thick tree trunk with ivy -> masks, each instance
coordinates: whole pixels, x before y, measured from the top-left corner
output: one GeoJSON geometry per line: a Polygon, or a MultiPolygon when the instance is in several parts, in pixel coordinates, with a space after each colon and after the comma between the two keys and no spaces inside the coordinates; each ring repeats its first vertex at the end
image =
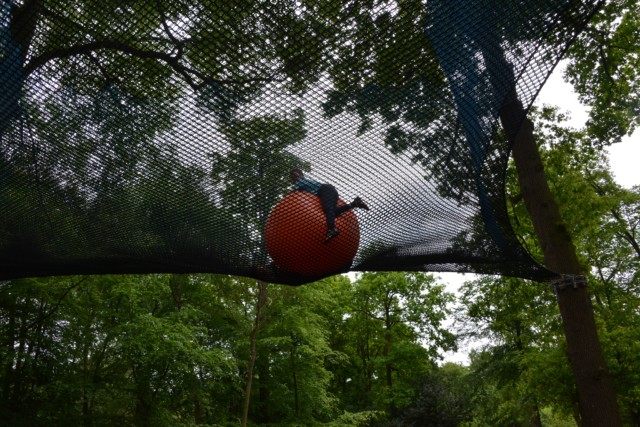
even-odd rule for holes
{"type": "MultiPolygon", "coordinates": [[[[553,271],[569,275],[580,275],[584,273],[568,231],[562,222],[558,206],[549,188],[541,159],[533,132],[533,123],[526,117],[521,104],[513,93],[501,111],[501,120],[506,132],[513,144],[513,156],[517,171],[521,194],[531,218],[542,249],[546,266],[553,271]]],[[[607,426],[621,426],[621,420],[612,381],[607,369],[597,333],[592,304],[586,286],[567,286],[557,291],[557,297],[568,347],[568,354],[576,385],[581,418],[581,425],[598,427],[607,426]]]]}

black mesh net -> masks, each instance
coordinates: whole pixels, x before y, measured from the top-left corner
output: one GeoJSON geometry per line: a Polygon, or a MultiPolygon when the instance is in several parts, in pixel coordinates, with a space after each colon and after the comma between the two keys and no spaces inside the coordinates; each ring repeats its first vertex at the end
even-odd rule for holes
{"type": "Polygon", "coordinates": [[[297,284],[344,271],[400,270],[443,271],[501,274],[541,280],[554,275],[534,261],[518,242],[509,223],[503,190],[512,134],[559,58],[597,6],[595,1],[487,0],[380,1],[328,0],[2,0],[0,19],[0,278],[69,274],[176,272],[212,272],[253,277],[271,282],[297,284]],[[290,170],[299,168],[309,180],[329,185],[293,188],[290,170]],[[327,235],[333,215],[337,232],[327,235]]]}

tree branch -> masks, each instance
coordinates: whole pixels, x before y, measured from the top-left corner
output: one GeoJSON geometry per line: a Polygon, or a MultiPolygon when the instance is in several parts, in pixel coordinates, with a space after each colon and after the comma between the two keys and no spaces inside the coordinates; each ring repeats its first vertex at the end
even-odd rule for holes
{"type": "Polygon", "coordinates": [[[615,86],[615,80],[612,75],[610,69],[609,63],[608,56],[605,52],[604,45],[600,45],[599,48],[599,53],[601,61],[602,67],[607,78],[612,85],[615,86]]]}
{"type": "MultiPolygon", "coordinates": [[[[629,225],[622,217],[622,215],[617,210],[612,208],[610,212],[617,223],[621,226],[622,230],[615,233],[618,235],[624,240],[626,240],[632,247],[636,253],[639,259],[640,257],[640,243],[638,242],[634,233],[628,229],[629,225]]],[[[591,181],[590,184],[600,196],[606,196],[606,191],[594,181],[591,181]]]]}
{"type": "Polygon", "coordinates": [[[178,51],[177,53],[177,57],[182,57],[183,53],[183,42],[179,41],[173,34],[170,29],[167,23],[167,18],[163,8],[162,9],[162,4],[160,0],[157,0],[156,3],[161,22],[166,34],[176,47],[178,51]]]}
{"type": "Polygon", "coordinates": [[[66,297],[71,291],[79,286],[86,280],[87,276],[82,276],[79,281],[73,284],[66,289],[60,297],[56,303],[54,303],[52,308],[47,312],[37,318],[31,322],[27,326],[27,330],[39,324],[54,314],[60,306],[66,297]]]}
{"type": "Polygon", "coordinates": [[[10,26],[12,35],[15,43],[22,48],[20,52],[22,61],[25,61],[29,50],[42,9],[43,0],[27,0],[20,6],[15,7],[13,11],[13,15],[10,26]]]}
{"type": "Polygon", "coordinates": [[[117,40],[102,40],[73,46],[67,48],[53,49],[33,58],[24,68],[27,76],[43,65],[52,60],[62,58],[67,58],[78,55],[86,55],[99,50],[113,50],[133,56],[142,59],[154,59],[164,62],[180,75],[191,88],[196,91],[211,83],[234,85],[243,85],[247,83],[264,82],[277,82],[282,80],[277,79],[272,76],[266,77],[255,77],[244,79],[220,79],[214,78],[195,69],[186,66],[180,62],[180,58],[166,53],[138,48],[117,40]],[[201,81],[196,83],[194,77],[201,81]]]}
{"type": "Polygon", "coordinates": [[[611,213],[616,220],[623,228],[623,230],[616,233],[619,235],[631,245],[636,253],[639,259],[640,257],[640,244],[635,238],[634,234],[627,229],[626,228],[627,224],[622,218],[620,214],[615,209],[611,209],[611,213]]]}

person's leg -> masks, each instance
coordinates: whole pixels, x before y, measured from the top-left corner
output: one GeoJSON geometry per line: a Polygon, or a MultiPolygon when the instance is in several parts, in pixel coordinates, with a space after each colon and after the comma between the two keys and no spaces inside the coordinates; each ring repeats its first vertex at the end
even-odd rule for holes
{"type": "Polygon", "coordinates": [[[365,210],[369,210],[369,208],[367,204],[358,197],[356,197],[352,203],[339,206],[336,207],[335,212],[335,216],[337,217],[341,215],[343,213],[354,208],[360,208],[365,210]]]}
{"type": "Polygon", "coordinates": [[[327,228],[331,230],[335,228],[335,219],[337,211],[336,207],[338,200],[338,194],[336,190],[332,185],[328,184],[323,184],[320,188],[318,195],[326,218],[327,224],[327,228]]]}
{"type": "Polygon", "coordinates": [[[335,209],[335,216],[338,217],[345,212],[354,208],[350,205],[352,204],[342,204],[344,205],[337,206],[335,209]]]}

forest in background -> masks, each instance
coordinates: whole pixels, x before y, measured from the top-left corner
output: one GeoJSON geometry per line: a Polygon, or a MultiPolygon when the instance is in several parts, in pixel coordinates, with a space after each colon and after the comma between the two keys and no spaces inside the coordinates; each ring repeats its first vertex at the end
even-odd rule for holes
{"type": "MultiPolygon", "coordinates": [[[[260,298],[260,283],[252,279],[211,275],[91,276],[38,278],[7,281],[0,283],[0,412],[6,425],[158,426],[237,425],[241,422],[252,338],[255,342],[255,360],[249,397],[248,425],[298,426],[572,426],[581,424],[555,296],[548,284],[485,275],[464,284],[456,298],[435,275],[420,273],[366,273],[355,277],[337,276],[299,287],[266,284],[266,298],[260,298]],[[447,351],[475,342],[486,343],[471,353],[468,367],[448,362],[441,356],[447,351]]],[[[551,107],[533,113],[549,180],[585,267],[589,265],[589,284],[601,341],[615,385],[625,424],[634,427],[640,424],[640,241],[640,188],[624,189],[614,182],[603,150],[591,145],[588,132],[565,126],[566,116],[551,107]]],[[[509,208],[514,228],[533,255],[540,254],[510,167],[508,184],[509,208]]]]}

